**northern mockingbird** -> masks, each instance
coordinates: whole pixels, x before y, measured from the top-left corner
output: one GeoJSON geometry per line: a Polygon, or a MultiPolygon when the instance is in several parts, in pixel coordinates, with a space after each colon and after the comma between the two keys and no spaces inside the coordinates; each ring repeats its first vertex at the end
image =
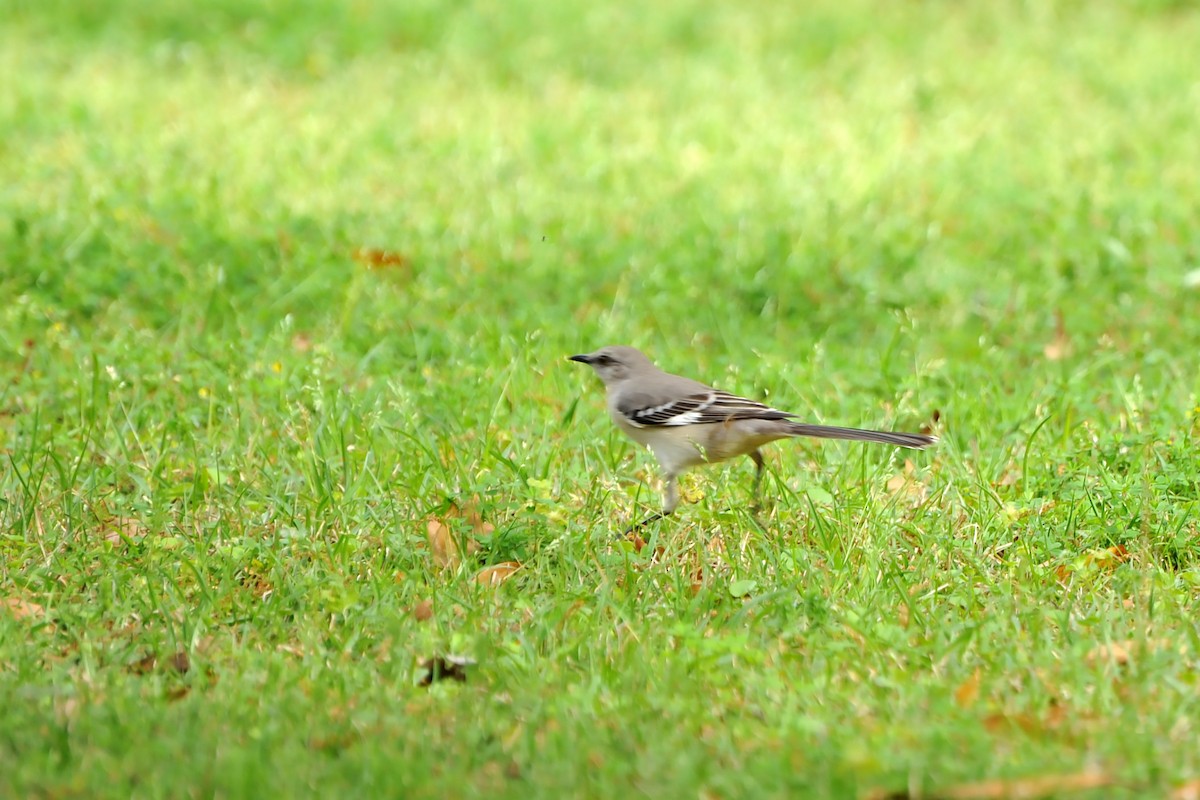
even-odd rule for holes
{"type": "Polygon", "coordinates": [[[634,441],[649,447],[662,467],[665,484],[664,510],[638,524],[635,528],[674,512],[679,502],[678,477],[689,468],[705,463],[716,463],[746,454],[756,465],[754,492],[756,498],[765,463],[759,448],[775,440],[799,436],[875,442],[919,449],[937,442],[936,437],[922,434],[877,431],[809,424],[793,421],[797,415],[772,408],[758,402],[721,391],[694,380],[661,371],[640,351],[630,346],[608,346],[589,354],[569,356],[570,360],[590,365],[605,384],[608,411],[619,428],[634,441]]]}

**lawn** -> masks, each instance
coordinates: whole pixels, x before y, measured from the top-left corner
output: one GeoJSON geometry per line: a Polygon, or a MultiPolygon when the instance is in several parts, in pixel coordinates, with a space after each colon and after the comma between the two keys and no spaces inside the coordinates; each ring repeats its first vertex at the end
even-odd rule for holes
{"type": "Polygon", "coordinates": [[[567,797],[742,798],[1188,797],[1200,795],[1200,371],[1200,137],[1197,133],[1200,9],[1154,0],[786,3],[384,0],[0,0],[0,797],[567,797]],[[813,439],[772,445],[762,510],[751,512],[749,460],[693,472],[678,513],[645,529],[644,548],[620,534],[661,502],[654,460],[614,431],[592,371],[565,358],[607,344],[636,344],[665,367],[830,424],[939,433],[929,452],[813,439]]]}

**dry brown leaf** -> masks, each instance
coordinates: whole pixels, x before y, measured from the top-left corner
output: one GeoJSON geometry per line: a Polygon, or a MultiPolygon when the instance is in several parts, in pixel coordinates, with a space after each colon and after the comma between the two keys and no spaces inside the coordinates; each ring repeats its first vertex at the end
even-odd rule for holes
{"type": "Polygon", "coordinates": [[[972,674],[957,687],[954,693],[954,698],[959,707],[965,709],[969,708],[974,705],[978,698],[980,692],[981,672],[978,666],[972,674]]]}
{"type": "Polygon", "coordinates": [[[41,605],[15,597],[0,599],[0,607],[7,609],[10,614],[16,619],[23,619],[31,617],[44,615],[45,610],[41,605]]]}
{"type": "Polygon", "coordinates": [[[455,533],[448,520],[456,518],[465,519],[472,530],[475,536],[487,536],[493,533],[495,529],[493,525],[483,520],[475,505],[478,501],[477,497],[464,509],[454,502],[449,505],[442,518],[432,517],[427,518],[427,533],[436,564],[444,568],[456,568],[464,557],[479,551],[479,545],[474,536],[461,536],[455,533]]]}
{"type": "Polygon", "coordinates": [[[479,547],[478,543],[472,538],[458,536],[447,523],[431,516],[427,521],[427,534],[435,563],[441,568],[456,568],[461,562],[464,556],[463,549],[468,555],[477,551],[479,547]]]}
{"type": "Polygon", "coordinates": [[[435,563],[441,567],[455,567],[461,560],[457,543],[449,526],[445,523],[433,517],[426,519],[427,535],[435,563]]]}
{"type": "Polygon", "coordinates": [[[484,569],[477,573],[474,579],[475,582],[484,585],[497,586],[507,580],[515,573],[519,570],[522,565],[518,562],[512,561],[500,563],[484,569]]]}
{"type": "Polygon", "coordinates": [[[153,671],[157,665],[157,656],[152,653],[149,653],[136,661],[128,665],[128,669],[133,673],[139,675],[144,675],[153,671]]]}
{"type": "Polygon", "coordinates": [[[374,248],[361,247],[353,251],[352,257],[356,261],[365,265],[368,269],[399,268],[407,267],[410,263],[409,259],[402,254],[392,251],[374,248]]]}
{"type": "Polygon", "coordinates": [[[476,534],[489,535],[494,532],[495,528],[491,523],[485,522],[477,512],[473,510],[469,510],[466,516],[472,528],[476,534]]]}
{"type": "Polygon", "coordinates": [[[1089,550],[1085,556],[1085,561],[1088,565],[1103,569],[1114,569],[1119,565],[1128,561],[1130,557],[1128,550],[1122,545],[1118,544],[1107,548],[1089,550]]]}
{"type": "Polygon", "coordinates": [[[171,670],[180,674],[185,674],[191,669],[190,658],[186,651],[178,651],[169,658],[168,665],[171,670]]]}
{"type": "Polygon", "coordinates": [[[427,621],[433,617],[433,605],[431,600],[426,599],[420,602],[415,606],[411,610],[412,615],[417,621],[422,622],[427,621]]]}
{"type": "Polygon", "coordinates": [[[1168,800],[1200,800],[1200,779],[1194,779],[1176,787],[1168,796],[1168,800]]]}

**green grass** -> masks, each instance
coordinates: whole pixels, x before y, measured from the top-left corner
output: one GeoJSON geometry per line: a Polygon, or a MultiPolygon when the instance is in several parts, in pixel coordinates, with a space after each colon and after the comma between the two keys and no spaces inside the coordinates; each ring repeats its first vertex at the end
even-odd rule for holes
{"type": "Polygon", "coordinates": [[[559,3],[0,0],[0,603],[0,796],[449,796],[854,797],[876,790],[928,797],[962,783],[1098,771],[1118,782],[1101,796],[1156,796],[1200,775],[1197,603],[1200,599],[1199,290],[1200,141],[1195,125],[1200,14],[1183,2],[1069,2],[559,3]],[[788,442],[772,448],[764,512],[748,513],[749,462],[697,472],[678,515],[656,525],[640,554],[613,537],[659,502],[651,458],[614,433],[591,371],[563,357],[614,342],[640,345],[662,365],[833,424],[916,430],[940,414],[938,449],[917,455],[848,443],[788,442]],[[430,517],[480,545],[458,568],[439,568],[426,541],[430,517]],[[465,681],[420,686],[422,659],[447,652],[475,658],[465,681]],[[510,560],[524,566],[494,589],[472,580],[481,568],[510,560]],[[374,265],[362,249],[396,253],[402,263],[374,265]],[[1126,664],[1096,654],[1115,642],[1130,652],[1126,664]],[[493,530],[450,511],[474,510],[493,530]]]}

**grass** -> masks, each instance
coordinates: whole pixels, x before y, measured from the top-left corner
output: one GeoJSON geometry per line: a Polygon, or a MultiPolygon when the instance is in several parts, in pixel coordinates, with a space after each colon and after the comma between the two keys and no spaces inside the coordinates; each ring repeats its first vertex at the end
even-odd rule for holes
{"type": "MultiPolygon", "coordinates": [[[[1014,780],[1060,775],[1112,780],[1103,797],[1162,795],[1200,775],[1197,681],[1199,349],[1195,45],[1200,17],[1188,4],[1149,2],[732,4],[687,0],[654,3],[240,2],[0,1],[0,365],[0,794],[18,796],[396,796],[909,797],[1016,791],[1014,780]],[[759,518],[746,512],[750,463],[698,472],[678,515],[657,525],[640,554],[612,536],[659,502],[651,459],[611,430],[596,379],[563,356],[609,343],[638,344],[665,366],[833,424],[917,430],[939,415],[940,447],[922,455],[842,443],[793,442],[774,447],[759,518]],[[421,685],[422,660],[441,653],[472,657],[465,680],[421,685]],[[463,559],[430,551],[430,529],[476,544],[463,559]],[[515,560],[523,566],[498,587],[473,580],[481,568],[515,560]]],[[[1067,777],[1036,796],[1067,795],[1086,782],[1067,777]]]]}

